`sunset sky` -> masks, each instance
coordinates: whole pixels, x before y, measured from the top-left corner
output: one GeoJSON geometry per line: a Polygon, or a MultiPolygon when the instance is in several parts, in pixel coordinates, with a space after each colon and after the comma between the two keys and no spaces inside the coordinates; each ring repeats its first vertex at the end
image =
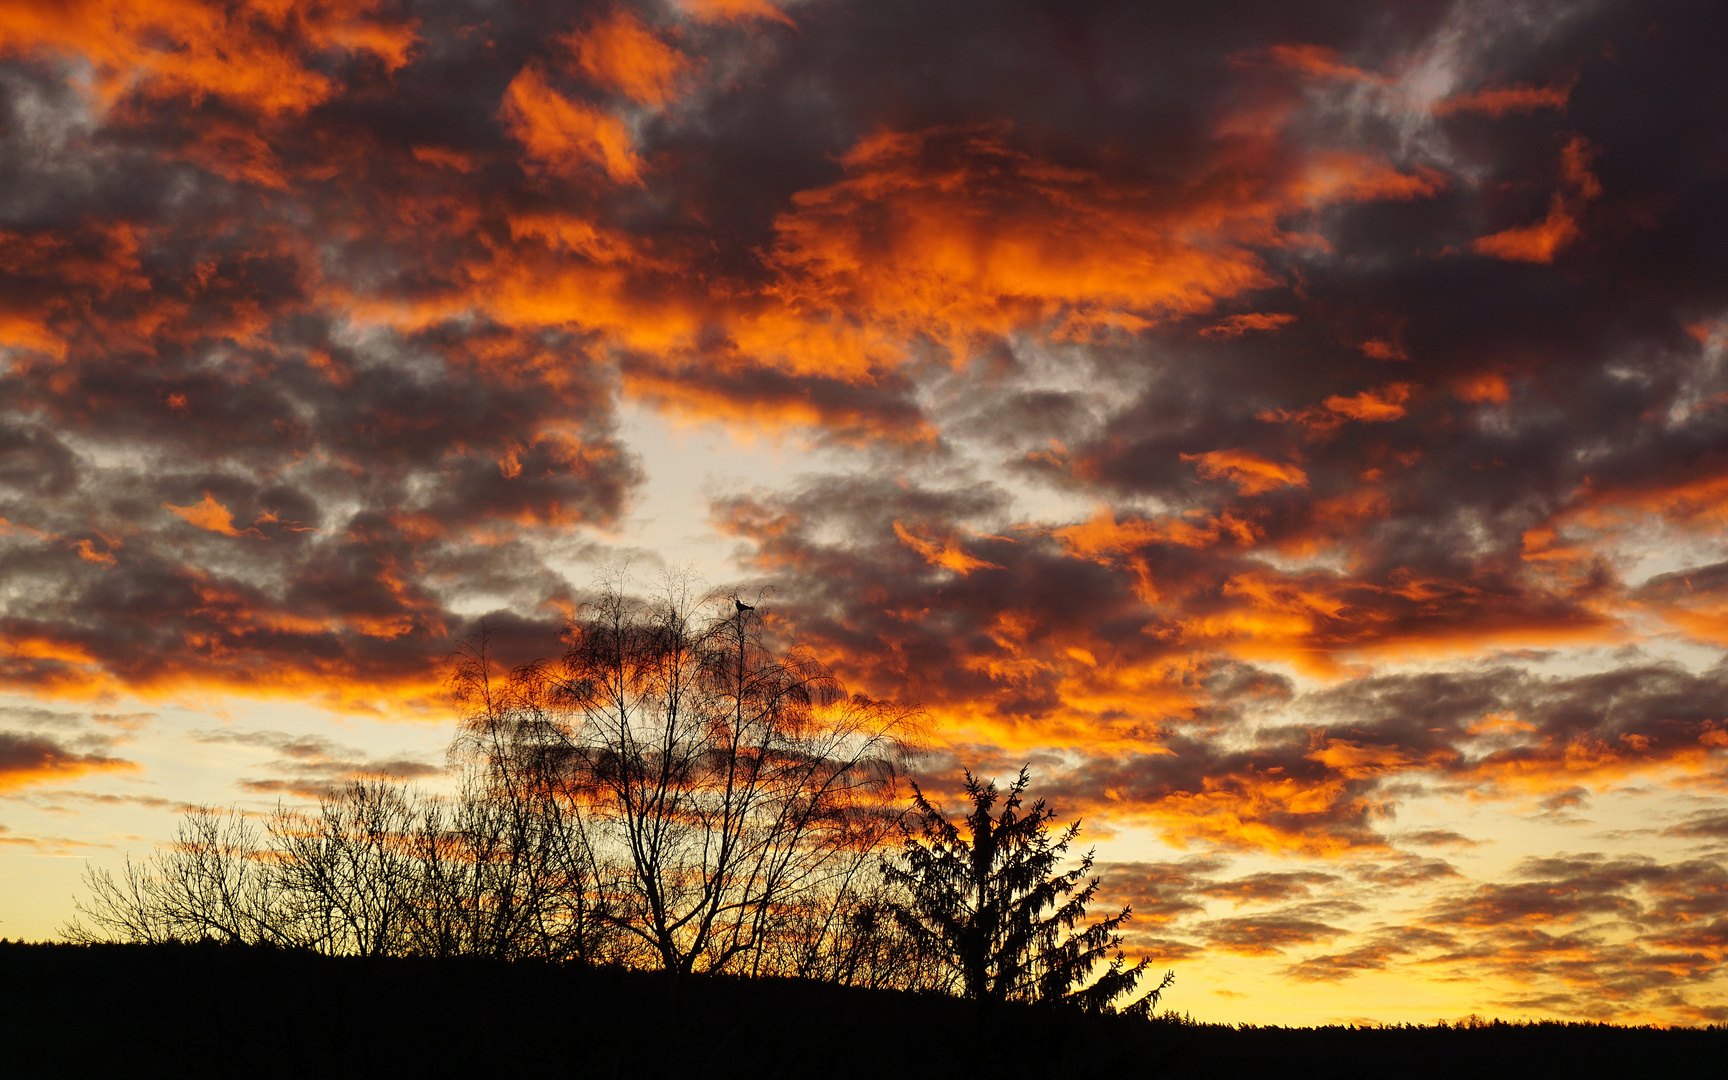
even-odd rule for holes
{"type": "Polygon", "coordinates": [[[626,561],[645,588],[669,565],[763,598],[773,628],[827,660],[855,691],[924,705],[931,748],[921,775],[951,802],[959,766],[1002,777],[1031,762],[1035,788],[1097,845],[1110,901],[1134,905],[1131,947],[1178,974],[1166,1003],[1206,1020],[1302,1023],[1494,1016],[1704,1024],[1728,1019],[1728,12],[1711,2],[1134,3],[929,0],[3,0],[0,4],[0,937],[49,938],[70,915],[82,868],[149,854],[191,802],[264,810],[375,771],[437,786],[454,721],[442,680],[449,651],[485,619],[512,660],[548,653],[602,568],[626,561]]]}

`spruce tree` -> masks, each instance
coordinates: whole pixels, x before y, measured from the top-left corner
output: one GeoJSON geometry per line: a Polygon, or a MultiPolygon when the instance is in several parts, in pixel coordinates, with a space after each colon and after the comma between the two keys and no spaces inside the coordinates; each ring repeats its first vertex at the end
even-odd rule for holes
{"type": "MultiPolygon", "coordinates": [[[[1041,799],[1020,812],[1029,774],[1024,767],[1003,798],[994,782],[982,782],[967,772],[965,790],[973,808],[960,830],[914,785],[914,812],[905,826],[901,860],[884,865],[888,878],[903,887],[908,898],[892,907],[893,915],[928,952],[951,965],[955,986],[970,1000],[1063,1003],[1092,1012],[1112,1011],[1114,1002],[1132,991],[1142,977],[1147,961],[1125,968],[1119,928],[1131,918],[1130,908],[1081,928],[1100,879],[1082,883],[1094,864],[1091,850],[1074,869],[1056,873],[1080,827],[1077,821],[1052,838],[1049,826],[1056,813],[1041,799]],[[1096,966],[1107,961],[1106,971],[1088,982],[1096,966]]],[[[1174,977],[1168,972],[1159,987],[1121,1010],[1148,1014],[1174,977]]]]}

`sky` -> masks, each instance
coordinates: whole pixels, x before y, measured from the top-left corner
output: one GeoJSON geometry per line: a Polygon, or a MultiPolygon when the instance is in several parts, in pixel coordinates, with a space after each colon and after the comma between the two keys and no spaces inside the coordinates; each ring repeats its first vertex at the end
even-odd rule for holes
{"type": "Polygon", "coordinates": [[[647,588],[668,568],[759,597],[773,629],[828,662],[853,690],[925,708],[924,784],[952,801],[961,767],[1003,778],[1029,762],[1040,793],[1097,848],[1106,901],[1133,904],[1128,946],[1178,975],[1165,1003],[1203,1020],[1423,1022],[1474,1015],[1698,1024],[1728,1022],[1728,84],[1720,77],[1728,14],[1710,2],[1127,3],[928,0],[9,0],[0,7],[0,936],[46,939],[70,916],[82,869],[149,854],[195,802],[265,811],[365,773],[439,784],[454,717],[443,683],[451,649],[486,623],[507,659],[547,655],[606,567],[625,564],[647,588]]]}

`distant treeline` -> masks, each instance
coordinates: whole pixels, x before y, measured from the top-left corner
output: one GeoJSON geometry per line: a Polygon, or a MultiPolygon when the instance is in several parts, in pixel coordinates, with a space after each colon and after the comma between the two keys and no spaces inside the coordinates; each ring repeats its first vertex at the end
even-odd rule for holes
{"type": "MultiPolygon", "coordinates": [[[[282,808],[261,823],[240,813],[205,809],[185,817],[173,845],[116,873],[96,869],[65,937],[74,942],[219,942],[351,956],[475,957],[670,972],[792,977],[848,986],[938,992],[999,1001],[1063,1001],[1094,1012],[1123,1007],[1145,966],[1124,964],[1117,931],[1129,912],[1088,924],[1090,857],[1059,873],[1075,829],[1050,835],[1051,809],[1021,805],[1025,774],[1005,793],[967,776],[971,813],[958,829],[915,788],[907,801],[903,767],[917,732],[918,710],[845,693],[830,671],[808,654],[772,648],[754,608],[733,597],[697,598],[674,581],[652,602],[633,601],[617,581],[568,628],[563,656],[497,677],[483,637],[456,657],[452,689],[468,709],[450,753],[462,776],[454,796],[426,797],[386,780],[357,780],[324,798],[315,814],[282,808]]],[[[1146,1014],[1170,978],[1133,1005],[1146,1014]]]]}
{"type": "Polygon", "coordinates": [[[660,972],[459,958],[337,957],[208,941],[191,945],[97,946],[0,944],[0,1029],[7,1033],[6,1064],[16,1076],[481,1077],[492,1075],[864,1080],[890,1076],[1051,1076],[1241,1080],[1255,1077],[1385,1080],[1718,1075],[1728,1055],[1728,1029],[1629,1028],[1562,1023],[1298,1029],[1197,1024],[1167,1015],[1151,1020],[1010,1002],[972,1002],[937,993],[876,990],[806,980],[697,974],[671,980],[660,972]]]}

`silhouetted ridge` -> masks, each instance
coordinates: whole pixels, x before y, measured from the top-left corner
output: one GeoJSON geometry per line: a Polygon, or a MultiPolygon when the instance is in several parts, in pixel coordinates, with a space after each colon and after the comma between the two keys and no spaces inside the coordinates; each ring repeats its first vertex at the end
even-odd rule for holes
{"type": "Polygon", "coordinates": [[[0,942],[0,1007],[6,1020],[8,1073],[19,1076],[466,1077],[512,1076],[741,1078],[1019,1076],[1235,1078],[1526,1078],[1713,1074],[1728,1051],[1728,1028],[1666,1030],[1559,1023],[1369,1029],[1242,1027],[966,1001],[945,995],[847,987],[812,981],[699,974],[672,981],[659,973],[466,958],[332,957],[297,951],[222,945],[32,945],[0,942]]]}

